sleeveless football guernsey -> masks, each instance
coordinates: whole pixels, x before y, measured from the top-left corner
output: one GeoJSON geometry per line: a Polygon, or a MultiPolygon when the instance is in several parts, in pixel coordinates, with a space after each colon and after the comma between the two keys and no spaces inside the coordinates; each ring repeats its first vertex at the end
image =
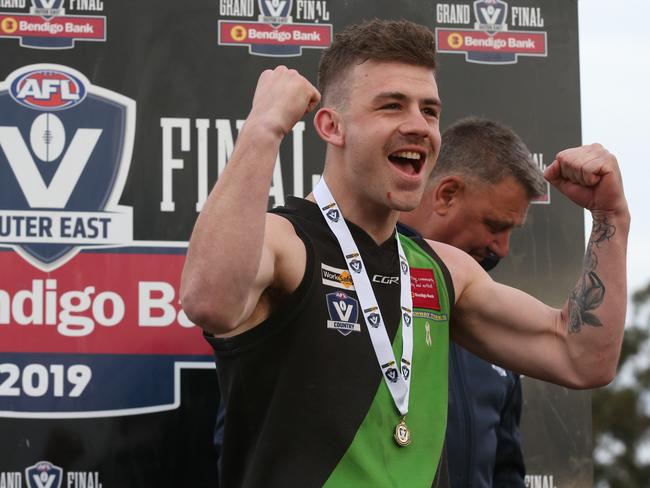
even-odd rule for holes
{"type": "MultiPolygon", "coordinates": [[[[381,373],[346,262],[316,203],[289,197],[286,206],[272,211],[288,219],[305,245],[307,255],[306,272],[298,288],[260,325],[233,338],[221,339],[205,336],[214,349],[225,412],[224,446],[220,463],[221,484],[226,487],[327,487],[410,488],[448,486],[438,471],[443,456],[447,408],[448,351],[450,310],[454,300],[452,282],[446,266],[422,239],[399,237],[410,267],[413,304],[413,356],[408,424],[412,437],[411,446],[399,447],[392,436],[400,417],[381,373]]],[[[395,235],[379,246],[359,226],[347,223],[363,258],[396,357],[401,357],[400,268],[395,235]]]]}

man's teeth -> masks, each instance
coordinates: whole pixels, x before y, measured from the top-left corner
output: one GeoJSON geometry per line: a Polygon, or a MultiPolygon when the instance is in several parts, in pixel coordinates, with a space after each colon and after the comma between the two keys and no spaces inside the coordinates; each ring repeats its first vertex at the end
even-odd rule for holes
{"type": "Polygon", "coordinates": [[[407,159],[419,160],[420,158],[420,154],[416,152],[407,151],[404,151],[396,153],[393,156],[407,159]]]}

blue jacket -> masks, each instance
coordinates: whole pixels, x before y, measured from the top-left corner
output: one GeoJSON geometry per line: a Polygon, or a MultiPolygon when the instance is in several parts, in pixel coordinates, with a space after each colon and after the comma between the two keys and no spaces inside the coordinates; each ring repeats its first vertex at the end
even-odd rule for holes
{"type": "Polygon", "coordinates": [[[449,408],[447,434],[447,449],[450,479],[452,488],[524,487],[525,468],[521,448],[519,426],[522,404],[522,394],[520,376],[481,359],[454,343],[450,343],[449,408]]]}

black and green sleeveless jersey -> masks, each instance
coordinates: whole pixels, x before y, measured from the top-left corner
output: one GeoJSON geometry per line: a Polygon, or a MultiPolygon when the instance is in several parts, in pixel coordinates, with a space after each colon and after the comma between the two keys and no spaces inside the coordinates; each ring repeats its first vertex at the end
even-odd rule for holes
{"type": "MultiPolygon", "coordinates": [[[[229,339],[208,338],[214,350],[225,412],[224,441],[220,467],[221,487],[317,487],[348,488],[415,487],[447,486],[438,469],[444,446],[447,406],[449,315],[454,298],[450,275],[442,262],[423,240],[400,237],[411,269],[414,316],[414,341],[408,423],[412,436],[412,445],[400,448],[392,437],[400,417],[383,379],[345,262],[337,242],[314,203],[289,197],[288,205],[273,211],[290,220],[305,245],[308,254],[305,274],[297,290],[265,321],[253,329],[229,339]]],[[[401,357],[399,262],[394,236],[379,246],[359,227],[348,223],[365,265],[381,310],[396,357],[401,357]]]]}

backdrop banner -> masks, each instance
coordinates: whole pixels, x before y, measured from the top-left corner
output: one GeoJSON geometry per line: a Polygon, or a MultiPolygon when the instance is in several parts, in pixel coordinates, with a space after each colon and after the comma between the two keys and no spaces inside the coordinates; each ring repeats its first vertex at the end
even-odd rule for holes
{"type": "MultiPolygon", "coordinates": [[[[181,310],[178,297],[180,275],[191,229],[211,187],[225,168],[249,108],[259,73],[280,63],[297,69],[314,83],[320,54],[346,25],[375,17],[414,20],[435,30],[439,55],[438,81],[443,102],[443,128],[469,114],[495,118],[513,127],[528,145],[541,169],[549,165],[560,150],[581,144],[577,2],[565,0],[485,0],[444,3],[419,0],[220,0],[111,2],[100,0],[0,0],[0,323],[0,487],[216,487],[216,461],[212,442],[218,394],[211,348],[181,310]]],[[[557,488],[591,486],[591,419],[589,395],[525,379],[523,433],[529,487],[557,488]]],[[[531,209],[526,225],[513,236],[510,256],[495,272],[496,279],[517,286],[559,307],[579,275],[584,247],[583,212],[551,189],[531,209]]],[[[281,146],[269,196],[269,207],[284,204],[286,195],[306,196],[320,177],[324,148],[308,117],[294,127],[281,146]]]]}

